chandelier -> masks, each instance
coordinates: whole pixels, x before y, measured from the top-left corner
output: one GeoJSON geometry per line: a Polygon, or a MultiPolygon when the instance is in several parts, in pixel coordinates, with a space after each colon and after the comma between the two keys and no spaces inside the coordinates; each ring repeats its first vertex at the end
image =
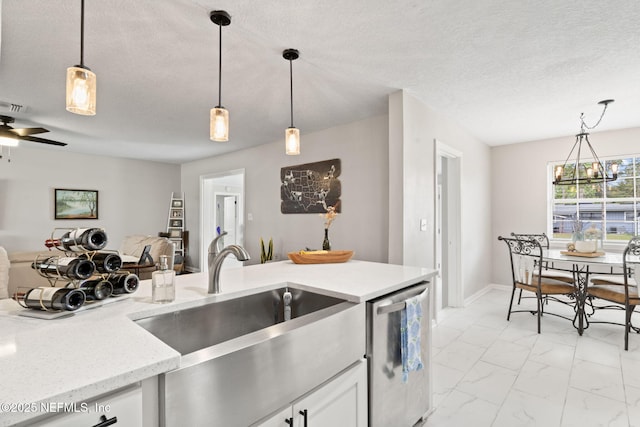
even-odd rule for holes
{"type": "Polygon", "coordinates": [[[598,121],[591,127],[586,124],[584,118],[584,113],[580,114],[581,126],[580,133],[577,134],[575,142],[567,158],[562,166],[557,166],[554,171],[554,185],[564,185],[591,184],[614,181],[618,178],[618,164],[612,162],[607,170],[598,157],[589,140],[589,134],[587,130],[595,129],[601,121],[607,109],[607,105],[615,101],[611,99],[601,101],[597,104],[603,105],[603,111],[598,121]],[[584,143],[586,143],[585,152],[588,148],[590,156],[588,161],[584,162],[580,160],[584,143]],[[569,162],[575,151],[576,153],[575,162],[569,162]]]}

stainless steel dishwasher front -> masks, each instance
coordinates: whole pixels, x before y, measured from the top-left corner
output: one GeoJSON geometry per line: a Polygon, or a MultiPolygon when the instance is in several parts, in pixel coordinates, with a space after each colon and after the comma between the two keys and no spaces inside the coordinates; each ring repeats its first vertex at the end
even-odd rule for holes
{"type": "Polygon", "coordinates": [[[410,427],[422,421],[432,407],[431,378],[431,333],[430,286],[427,281],[384,296],[367,303],[367,346],[369,393],[369,427],[410,427]],[[421,358],[424,366],[422,370],[410,372],[406,383],[402,381],[402,367],[400,335],[401,314],[407,299],[420,295],[422,314],[420,333],[421,341],[421,358]]]}

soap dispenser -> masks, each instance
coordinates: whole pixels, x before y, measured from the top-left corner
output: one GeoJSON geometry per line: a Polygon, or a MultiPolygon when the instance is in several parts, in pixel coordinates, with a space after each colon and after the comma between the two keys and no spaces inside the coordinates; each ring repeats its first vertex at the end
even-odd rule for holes
{"type": "Polygon", "coordinates": [[[160,255],[160,269],[153,272],[152,275],[152,301],[155,303],[168,303],[174,301],[175,297],[175,271],[168,268],[168,257],[165,255],[160,255]]]}

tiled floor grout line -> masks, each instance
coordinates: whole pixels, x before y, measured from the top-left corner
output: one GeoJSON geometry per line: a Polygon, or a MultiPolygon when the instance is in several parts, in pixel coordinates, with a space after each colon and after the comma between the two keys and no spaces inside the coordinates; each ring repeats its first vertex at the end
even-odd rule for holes
{"type": "Polygon", "coordinates": [[[570,389],[570,385],[571,379],[575,365],[576,359],[577,347],[577,343],[573,348],[573,354],[571,360],[571,366],[569,370],[569,376],[567,385],[565,390],[564,397],[562,405],[562,410],[559,422],[559,426],[562,426],[565,415],[567,402],[568,398],[568,394],[570,389]]]}

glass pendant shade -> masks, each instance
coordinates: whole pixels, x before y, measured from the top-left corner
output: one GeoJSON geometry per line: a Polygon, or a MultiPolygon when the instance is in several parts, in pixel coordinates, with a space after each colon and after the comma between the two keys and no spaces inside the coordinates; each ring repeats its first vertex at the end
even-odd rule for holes
{"type": "Polygon", "coordinates": [[[290,127],[286,129],[285,133],[286,155],[300,155],[300,136],[299,129],[294,127],[290,127]]]}
{"type": "Polygon", "coordinates": [[[210,140],[220,142],[225,142],[229,140],[229,111],[222,107],[218,106],[211,109],[210,112],[210,140]]]}
{"type": "Polygon", "coordinates": [[[66,98],[66,110],[73,113],[83,115],[96,115],[96,74],[86,67],[74,66],[67,69],[66,98]]]}

